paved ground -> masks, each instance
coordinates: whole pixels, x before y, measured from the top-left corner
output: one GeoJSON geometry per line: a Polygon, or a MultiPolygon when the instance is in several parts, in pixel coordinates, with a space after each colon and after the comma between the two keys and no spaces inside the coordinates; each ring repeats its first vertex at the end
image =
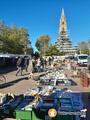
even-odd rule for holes
{"type": "MultiPolygon", "coordinates": [[[[2,86],[0,86],[0,92],[4,93],[8,93],[8,92],[16,94],[22,94],[26,92],[29,88],[35,88],[37,84],[35,80],[28,79],[28,72],[26,75],[25,71],[23,76],[18,75],[20,76],[16,76],[15,73],[16,75],[16,71],[15,71],[5,74],[6,78],[6,84],[2,86]]],[[[41,73],[37,74],[38,73],[34,73],[34,78],[38,77],[41,73]]]]}
{"type": "MultiPolygon", "coordinates": [[[[16,69],[11,67],[12,68],[7,68],[2,70],[1,68],[0,73],[3,72],[1,73],[5,73],[6,79],[7,77],[6,84],[2,87],[0,87],[0,92],[8,93],[9,92],[16,94],[20,94],[25,92],[27,89],[36,87],[37,84],[35,80],[27,79],[28,75],[29,74],[24,71],[24,75],[22,76],[18,75],[20,76],[16,76],[16,69]]],[[[70,74],[71,74],[69,70],[68,72],[67,70],[68,78],[72,79],[71,80],[72,85],[67,87],[69,88],[73,91],[80,92],[90,92],[90,84],[89,87],[83,87],[80,83],[80,78],[74,78],[70,77],[70,74]]],[[[34,73],[34,76],[39,76],[39,75],[43,73],[34,73]]],[[[58,88],[63,88],[67,86],[59,85],[58,88]]],[[[33,77],[35,78],[37,77],[33,77]]]]}
{"type": "MultiPolygon", "coordinates": [[[[34,80],[28,79],[30,80],[27,79],[28,75],[27,73],[26,75],[25,71],[23,76],[18,75],[20,76],[16,76],[15,73],[16,75],[16,71],[12,71],[14,72],[10,72],[5,75],[7,79],[6,82],[6,84],[2,87],[0,87],[0,92],[6,93],[10,92],[15,94],[19,94],[24,93],[27,89],[36,87],[37,86],[37,82],[34,80]]],[[[80,85],[80,79],[78,78],[71,78],[72,85],[67,87],[70,88],[72,91],[81,92],[90,92],[90,84],[89,87],[82,87],[82,85],[80,85]]],[[[63,85],[59,85],[58,88],[65,88],[66,86],[63,85]]],[[[34,76],[38,76],[43,73],[34,73],[34,76]]]]}

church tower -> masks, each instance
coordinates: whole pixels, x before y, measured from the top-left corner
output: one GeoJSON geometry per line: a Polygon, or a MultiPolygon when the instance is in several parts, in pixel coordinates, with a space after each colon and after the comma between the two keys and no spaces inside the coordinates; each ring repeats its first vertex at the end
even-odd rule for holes
{"type": "Polygon", "coordinates": [[[70,40],[68,35],[67,24],[65,15],[64,10],[62,7],[60,21],[59,32],[56,44],[57,49],[61,52],[66,54],[71,55],[76,53],[76,48],[72,48],[72,44],[70,40]]]}
{"type": "Polygon", "coordinates": [[[62,7],[60,20],[59,33],[58,42],[64,41],[68,40],[67,29],[67,25],[66,18],[64,13],[64,9],[62,7]]]}
{"type": "Polygon", "coordinates": [[[69,37],[67,31],[67,24],[65,15],[64,10],[62,7],[60,21],[59,32],[57,42],[56,44],[57,48],[60,52],[64,52],[66,54],[72,54],[74,52],[76,51],[72,48],[72,44],[70,40],[69,41],[69,37]]]}

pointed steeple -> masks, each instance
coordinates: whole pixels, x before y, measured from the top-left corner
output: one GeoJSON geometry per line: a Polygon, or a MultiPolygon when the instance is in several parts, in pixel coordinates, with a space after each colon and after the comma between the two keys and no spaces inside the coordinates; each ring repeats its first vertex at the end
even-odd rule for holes
{"type": "Polygon", "coordinates": [[[60,23],[59,34],[66,33],[67,31],[67,27],[66,18],[64,12],[64,8],[62,8],[61,12],[60,23]]]}
{"type": "Polygon", "coordinates": [[[61,16],[64,16],[64,8],[62,8],[61,12],[61,16]]]}

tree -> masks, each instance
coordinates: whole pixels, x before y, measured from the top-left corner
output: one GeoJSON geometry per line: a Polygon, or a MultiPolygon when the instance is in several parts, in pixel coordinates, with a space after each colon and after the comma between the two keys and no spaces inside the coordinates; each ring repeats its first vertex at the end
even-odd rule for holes
{"type": "Polygon", "coordinates": [[[78,47],[80,51],[80,53],[85,54],[89,54],[90,48],[90,40],[86,40],[88,41],[83,41],[78,44],[78,47]]]}
{"type": "Polygon", "coordinates": [[[20,40],[20,44],[25,47],[23,47],[23,52],[26,54],[29,49],[30,46],[28,46],[32,43],[29,41],[29,35],[26,29],[24,28],[20,28],[19,30],[20,40]]]}
{"type": "Polygon", "coordinates": [[[51,46],[46,50],[45,55],[47,56],[60,55],[60,53],[56,46],[54,45],[52,46],[51,46]]]}
{"type": "Polygon", "coordinates": [[[47,35],[44,35],[40,36],[37,40],[35,45],[39,52],[43,55],[45,55],[45,51],[46,51],[50,44],[50,37],[47,35]]]}
{"type": "Polygon", "coordinates": [[[29,55],[33,56],[34,52],[32,47],[28,48],[27,49],[27,54],[31,54],[29,55]]]}
{"type": "Polygon", "coordinates": [[[40,56],[39,52],[35,51],[34,57],[36,58],[34,59],[38,59],[40,56]]]}
{"type": "Polygon", "coordinates": [[[23,54],[30,53],[31,45],[30,47],[31,43],[29,40],[29,36],[28,31],[24,28],[18,28],[16,27],[17,26],[9,27],[4,24],[2,25],[1,23],[0,28],[0,52],[7,53],[19,54],[23,54]]]}
{"type": "Polygon", "coordinates": [[[88,50],[89,52],[88,52],[90,56],[90,39],[87,41],[88,50]]]}

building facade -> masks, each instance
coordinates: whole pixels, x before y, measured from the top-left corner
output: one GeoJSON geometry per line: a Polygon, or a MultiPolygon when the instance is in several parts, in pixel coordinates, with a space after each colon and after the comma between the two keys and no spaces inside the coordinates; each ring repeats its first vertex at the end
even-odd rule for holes
{"type": "Polygon", "coordinates": [[[78,50],[74,47],[72,47],[72,44],[69,38],[67,31],[67,25],[66,18],[64,13],[64,9],[62,8],[60,20],[59,33],[56,44],[57,49],[61,52],[69,55],[75,54],[77,51],[78,50]]]}

